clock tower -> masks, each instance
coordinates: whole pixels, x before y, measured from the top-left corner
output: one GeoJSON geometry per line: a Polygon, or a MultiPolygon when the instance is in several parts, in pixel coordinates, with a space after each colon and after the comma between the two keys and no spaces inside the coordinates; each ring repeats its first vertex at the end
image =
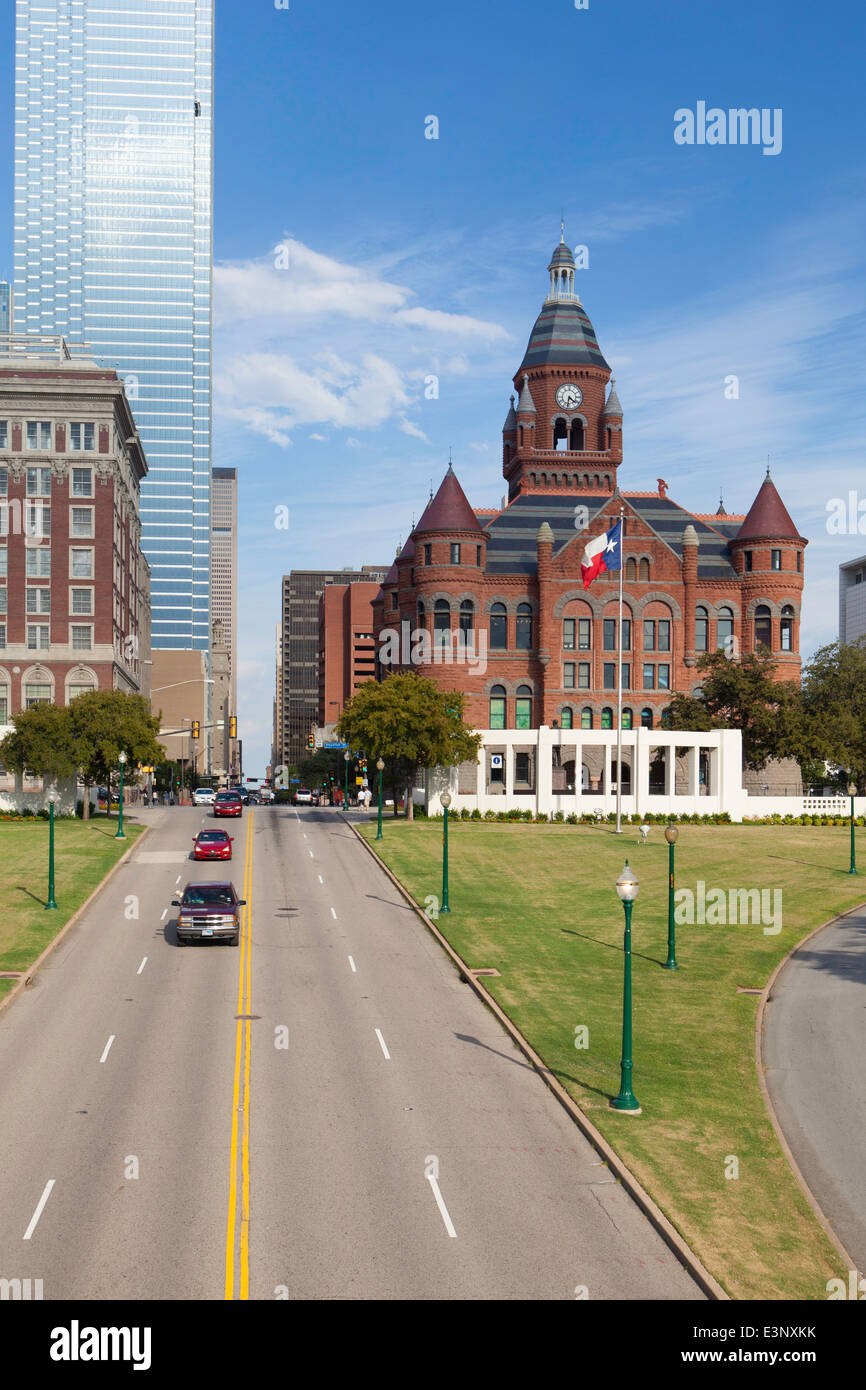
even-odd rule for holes
{"type": "Polygon", "coordinates": [[[600,350],[593,327],[574,287],[575,261],[563,235],[549,262],[549,291],[533,328],[522,362],[514,378],[517,404],[513,395],[503,431],[503,473],[509,484],[509,501],[523,494],[540,492],[612,494],[617,484],[617,469],[622,460],[622,412],[609,367],[600,350]]]}

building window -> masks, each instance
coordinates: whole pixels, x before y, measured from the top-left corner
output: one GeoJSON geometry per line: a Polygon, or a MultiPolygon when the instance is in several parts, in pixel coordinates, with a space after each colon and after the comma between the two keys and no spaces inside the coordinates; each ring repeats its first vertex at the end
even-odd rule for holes
{"type": "Polygon", "coordinates": [[[93,579],[93,549],[85,549],[71,548],[70,553],[71,577],[93,579]]]}
{"type": "Polygon", "coordinates": [[[423,548],[424,562],[425,566],[429,566],[432,562],[432,544],[426,543],[423,548]]]}
{"type": "Polygon", "coordinates": [[[585,651],[591,650],[591,619],[587,618],[580,618],[578,621],[578,650],[585,651]]]}
{"type": "Polygon", "coordinates": [[[51,497],[51,470],[47,468],[26,468],[26,496],[31,497],[51,497]]]}
{"type": "MultiPolygon", "coordinates": [[[[0,496],[8,496],[8,469],[4,466],[0,468],[0,496]]],[[[5,447],[5,443],[0,442],[0,448],[5,447]]],[[[0,422],[1,427],[4,422],[0,422]]]]}
{"type": "Polygon", "coordinates": [[[643,625],[643,647],[645,651],[651,651],[655,650],[656,636],[656,624],[654,620],[644,620],[643,625]]]}
{"type": "Polygon", "coordinates": [[[570,690],[575,688],[575,663],[564,663],[563,668],[563,688],[570,690]]]}
{"type": "Polygon", "coordinates": [[[578,689],[591,689],[591,663],[584,662],[578,664],[578,689]]]}
{"type": "Polygon", "coordinates": [[[25,608],[26,614],[50,614],[50,588],[46,586],[41,587],[30,587],[26,588],[25,608]]]}
{"type": "Polygon", "coordinates": [[[8,551],[6,546],[2,546],[0,549],[0,577],[6,577],[8,572],[7,568],[8,562],[8,551]]]}
{"type": "Polygon", "coordinates": [[[51,428],[50,421],[27,421],[26,426],[26,449],[31,450],[48,450],[51,446],[51,428]]]}
{"type": "Polygon", "coordinates": [[[81,695],[92,692],[95,688],[92,683],[87,684],[70,685],[68,689],[68,703],[81,695]]]}
{"type": "Polygon", "coordinates": [[[771,552],[771,569],[778,571],[782,569],[782,553],[781,549],[773,549],[771,552]]]}
{"type": "Polygon", "coordinates": [[[0,688],[0,725],[6,725],[9,721],[8,717],[9,713],[8,687],[3,684],[0,688]]]}
{"type": "Polygon", "coordinates": [[[72,496],[77,497],[93,497],[92,472],[91,468],[73,467],[72,472],[72,496]]]}
{"type": "Polygon", "coordinates": [[[593,710],[585,706],[581,712],[581,729],[593,729],[593,710]]]}
{"type": "Polygon", "coordinates": [[[782,609],[780,628],[780,647],[782,651],[787,652],[793,651],[793,637],[794,609],[789,605],[785,605],[782,609]]]}
{"type": "Polygon", "coordinates": [[[622,665],[622,687],[625,691],[631,688],[630,674],[631,672],[631,664],[623,662],[622,665]]]}
{"type": "Polygon", "coordinates": [[[71,625],[71,645],[74,650],[92,650],[92,629],[91,625],[71,625]]]}
{"type": "Polygon", "coordinates": [[[8,422],[5,420],[0,420],[0,448],[5,449],[8,447],[8,422]]]}
{"type": "Polygon", "coordinates": [[[516,623],[516,648],[520,650],[530,650],[532,646],[532,633],[533,623],[531,606],[525,603],[518,605],[516,623]]]}
{"type": "Polygon", "coordinates": [[[601,729],[613,729],[613,715],[611,707],[603,707],[601,714],[601,729]]]}
{"type": "Polygon", "coordinates": [[[28,547],[25,552],[25,573],[27,578],[50,578],[51,570],[51,546],[39,546],[37,547],[28,547]]]}
{"type": "Polygon", "coordinates": [[[730,649],[733,636],[733,611],[727,607],[722,607],[718,610],[717,631],[717,649],[730,649]]]}
{"type": "Polygon", "coordinates": [[[50,703],[52,698],[52,689],[50,684],[26,684],[24,689],[25,703],[25,708],[29,709],[38,704],[43,703],[50,703]]]}
{"type": "Polygon", "coordinates": [[[70,510],[70,534],[72,538],[93,538],[93,508],[73,506],[70,510]]]}
{"type": "Polygon", "coordinates": [[[461,561],[460,559],[461,549],[460,544],[451,542],[450,545],[450,561],[451,565],[460,565],[461,561]]]}
{"type": "Polygon", "coordinates": [[[744,552],[744,572],[750,572],[753,570],[753,553],[750,549],[744,552]]]}
{"type": "Polygon", "coordinates": [[[698,606],[695,611],[695,650],[699,652],[706,652],[708,648],[708,610],[704,607],[698,606]]]}
{"type": "Polygon", "coordinates": [[[94,447],[94,424],[90,422],[72,422],[70,426],[69,445],[71,451],[92,451],[94,447]]]}
{"type": "Polygon", "coordinates": [[[494,603],[490,609],[489,639],[491,650],[507,650],[507,611],[505,605],[501,603],[494,603]]]}
{"type": "Polygon", "coordinates": [[[629,730],[633,728],[633,711],[629,708],[624,708],[622,712],[622,723],[621,727],[629,730]]]}
{"type": "Polygon", "coordinates": [[[603,651],[616,651],[616,619],[603,619],[603,651]]]}
{"type": "Polygon", "coordinates": [[[6,624],[2,623],[0,626],[0,649],[5,649],[6,645],[6,624]]]}
{"type": "Polygon", "coordinates": [[[562,645],[565,650],[574,650],[575,646],[575,638],[576,620],[572,618],[566,618],[563,622],[563,640],[562,645]]]}
{"type": "Polygon", "coordinates": [[[646,558],[642,558],[639,562],[639,574],[638,576],[640,581],[649,581],[650,577],[650,569],[649,560],[646,558]]]}
{"type": "Polygon", "coordinates": [[[491,688],[490,694],[489,725],[490,729],[506,729],[506,692],[504,687],[499,684],[491,688]]]}
{"type": "Polygon", "coordinates": [[[658,650],[666,652],[671,650],[671,624],[670,620],[658,620],[657,627],[657,632],[658,650]]]}
{"type": "Polygon", "coordinates": [[[802,553],[798,551],[796,555],[796,569],[798,573],[801,572],[802,566],[802,553]]]}
{"type": "Polygon", "coordinates": [[[392,610],[397,610],[399,601],[397,592],[395,590],[391,595],[391,606],[392,610]]]}
{"type": "Polygon", "coordinates": [[[649,707],[645,707],[641,712],[641,727],[652,729],[653,725],[653,710],[649,707]]]}
{"type": "Polygon", "coordinates": [[[635,581],[637,578],[637,563],[635,558],[631,557],[626,560],[625,579],[627,581],[635,581]]]}
{"type": "Polygon", "coordinates": [[[51,506],[42,500],[38,500],[26,504],[24,509],[25,525],[25,535],[32,539],[39,540],[49,537],[51,532],[51,506]]]}
{"type": "Polygon", "coordinates": [[[618,687],[616,678],[617,672],[617,664],[612,662],[603,664],[603,688],[606,690],[614,690],[618,687]]]}
{"type": "Polygon", "coordinates": [[[480,569],[482,562],[482,546],[477,544],[476,549],[476,564],[480,569]]]}
{"type": "Polygon", "coordinates": [[[770,609],[765,605],[759,605],[755,611],[754,627],[755,647],[771,648],[771,618],[770,609]]]}
{"type": "Polygon", "coordinates": [[[46,650],[49,646],[49,628],[48,624],[28,624],[26,630],[27,635],[26,644],[28,650],[46,650]]]}
{"type": "Polygon", "coordinates": [[[560,713],[560,724],[562,729],[572,729],[573,725],[573,710],[569,707],[563,707],[560,713]]]}
{"type": "Polygon", "coordinates": [[[661,690],[670,690],[670,666],[667,664],[659,664],[657,668],[657,687],[661,690]]]}
{"type": "Polygon", "coordinates": [[[466,639],[472,638],[474,631],[475,607],[473,601],[468,599],[461,601],[459,613],[459,625],[460,631],[466,639]]]}
{"type": "Polygon", "coordinates": [[[93,611],[93,590],[89,588],[71,588],[71,613],[77,615],[92,615],[93,611]]]}
{"type": "Polygon", "coordinates": [[[446,599],[437,599],[434,605],[434,645],[438,647],[448,646],[450,642],[450,634],[451,624],[450,605],[446,599]]]}
{"type": "Polygon", "coordinates": [[[515,784],[529,785],[531,782],[531,759],[529,753],[521,752],[515,753],[515,784]]]}
{"type": "Polygon", "coordinates": [[[655,666],[652,664],[644,664],[643,669],[643,688],[649,690],[655,689],[655,666]]]}
{"type": "Polygon", "coordinates": [[[532,729],[532,689],[524,684],[517,688],[515,704],[515,729],[532,729]]]}

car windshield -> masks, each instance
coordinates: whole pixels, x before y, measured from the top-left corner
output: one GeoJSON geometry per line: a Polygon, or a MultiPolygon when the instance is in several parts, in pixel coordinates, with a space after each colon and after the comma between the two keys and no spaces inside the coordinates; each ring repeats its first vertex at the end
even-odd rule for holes
{"type": "Polygon", "coordinates": [[[225,831],[217,832],[200,832],[198,839],[198,843],[228,843],[228,837],[225,831]]]}
{"type": "Polygon", "coordinates": [[[238,794],[233,792],[222,792],[217,795],[217,799],[223,801],[234,801],[238,799],[238,794]]]}
{"type": "Polygon", "coordinates": [[[234,905],[232,887],[224,885],[202,884],[188,888],[184,895],[183,906],[206,905],[234,905]]]}

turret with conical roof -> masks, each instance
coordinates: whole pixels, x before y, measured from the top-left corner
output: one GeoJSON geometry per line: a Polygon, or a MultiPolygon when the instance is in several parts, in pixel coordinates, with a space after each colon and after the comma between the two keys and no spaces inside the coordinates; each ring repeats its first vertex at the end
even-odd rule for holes
{"type": "Polygon", "coordinates": [[[734,567],[741,579],[743,600],[742,627],[744,652],[754,652],[766,647],[777,667],[777,678],[785,680],[797,679],[799,675],[799,619],[803,586],[804,552],[808,542],[800,535],[775,486],[768,467],[766,475],[742,524],[729,545],[734,567]]]}

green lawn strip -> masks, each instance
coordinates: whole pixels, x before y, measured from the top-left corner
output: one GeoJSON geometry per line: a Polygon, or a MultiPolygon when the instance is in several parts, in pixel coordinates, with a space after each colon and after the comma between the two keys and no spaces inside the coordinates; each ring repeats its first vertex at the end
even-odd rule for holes
{"type": "MultiPolygon", "coordinates": [[[[125,840],[115,840],[116,818],[101,817],[87,823],[77,820],[58,820],[55,825],[55,899],[59,910],[46,912],[49,832],[48,822],[38,819],[16,822],[0,822],[0,901],[5,906],[0,921],[0,971],[26,971],[144,829],[125,820],[125,840]]],[[[0,998],[15,982],[0,981],[0,998]]]]}
{"type": "MultiPolygon", "coordinates": [[[[716,888],[783,888],[781,932],[766,936],[761,925],[682,925],[677,928],[678,973],[660,968],[666,957],[668,856],[661,826],[654,826],[644,846],[633,827],[617,838],[610,828],[489,824],[449,823],[449,914],[438,917],[438,926],[471,968],[495,967],[502,974],[483,983],[733,1298],[826,1298],[826,1280],[843,1274],[838,1257],[800,1191],[766,1115],[754,1064],[756,996],[737,994],[737,987],[764,987],[777,962],[812,928],[866,898],[866,879],[848,876],[848,833],[845,827],[681,826],[676,852],[677,886],[716,888]],[[633,917],[634,1089],[644,1113],[638,1117],[618,1115],[608,1107],[620,1084],[623,909],[613,887],[627,856],[641,883],[633,917]],[[575,1048],[575,1028],[589,1028],[588,1049],[575,1048]]],[[[389,824],[377,850],[419,904],[441,893],[442,823],[389,824]]],[[[361,831],[372,840],[375,826],[361,831]]]]}

